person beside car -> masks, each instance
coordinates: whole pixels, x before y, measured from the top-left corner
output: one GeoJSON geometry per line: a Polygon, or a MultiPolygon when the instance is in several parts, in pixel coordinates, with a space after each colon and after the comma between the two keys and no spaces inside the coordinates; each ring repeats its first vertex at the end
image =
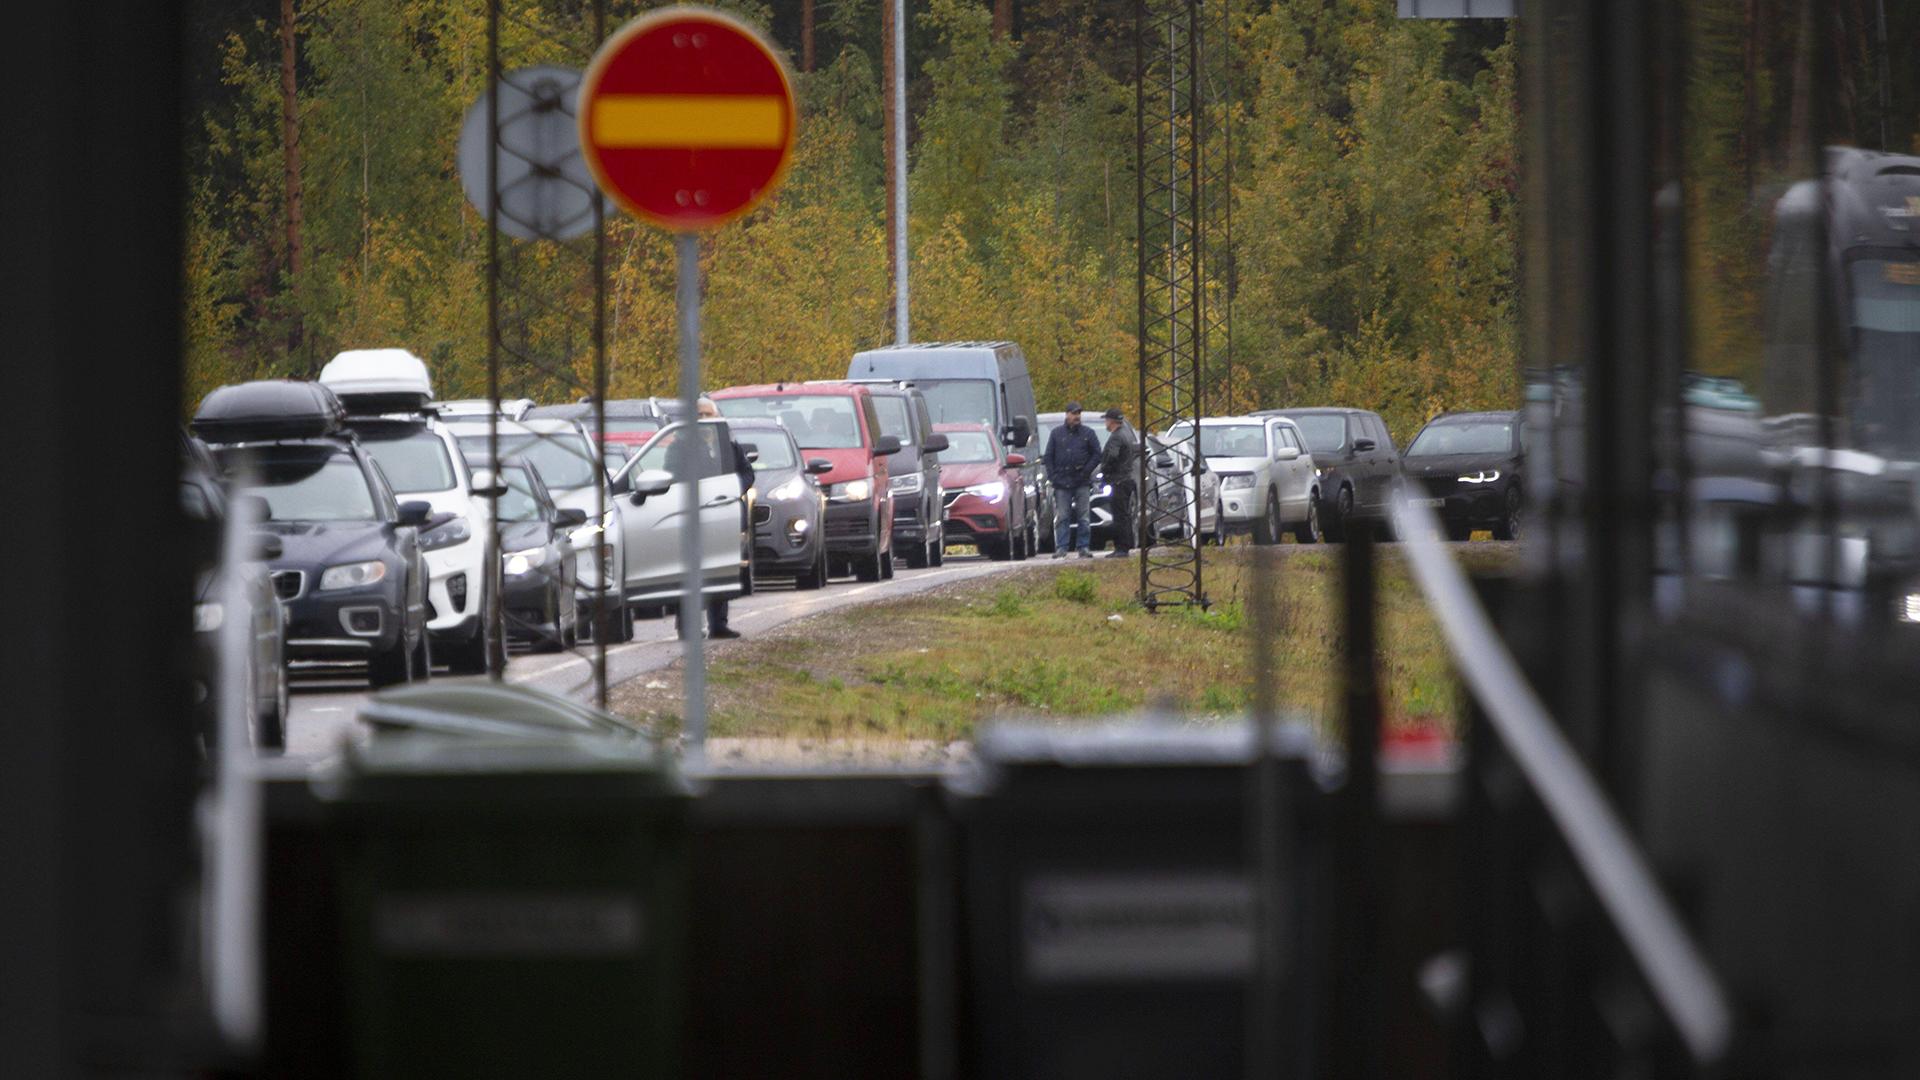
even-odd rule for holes
{"type": "Polygon", "coordinates": [[[1082,407],[1078,401],[1069,403],[1065,411],[1064,423],[1050,434],[1042,459],[1046,474],[1055,494],[1055,559],[1064,558],[1072,545],[1076,544],[1080,558],[1091,558],[1090,502],[1092,477],[1100,462],[1101,450],[1099,439],[1081,423],[1082,407]]]}
{"type": "Polygon", "coordinates": [[[1102,416],[1109,434],[1100,456],[1100,471],[1110,489],[1114,544],[1110,558],[1130,557],[1135,529],[1133,501],[1139,449],[1124,421],[1124,414],[1119,408],[1109,408],[1102,416]]]}

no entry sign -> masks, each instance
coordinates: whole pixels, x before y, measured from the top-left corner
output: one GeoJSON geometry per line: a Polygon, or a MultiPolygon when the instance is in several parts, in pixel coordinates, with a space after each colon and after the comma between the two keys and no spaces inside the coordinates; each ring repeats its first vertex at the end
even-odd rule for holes
{"type": "Polygon", "coordinates": [[[783,64],[754,31],[729,16],[701,8],[665,8],[634,20],[611,37],[595,56],[581,86],[579,116],[582,152],[603,191],[632,215],[680,233],[717,227],[749,212],[779,184],[791,156],[795,113],[791,89],[783,64]]]}

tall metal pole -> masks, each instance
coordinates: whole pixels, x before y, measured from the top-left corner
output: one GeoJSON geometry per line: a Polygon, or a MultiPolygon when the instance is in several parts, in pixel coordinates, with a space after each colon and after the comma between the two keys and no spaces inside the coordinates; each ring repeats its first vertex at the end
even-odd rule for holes
{"type": "MultiPolygon", "coordinates": [[[[606,328],[607,324],[606,245],[605,202],[598,189],[591,195],[593,223],[593,409],[595,468],[604,468],[606,424],[606,401],[609,387],[606,328]]],[[[624,581],[611,579],[621,569],[613,566],[607,524],[610,519],[607,484],[597,486],[595,524],[599,527],[594,537],[595,580],[598,594],[593,605],[593,649],[591,658],[596,706],[606,709],[609,689],[605,649],[612,623],[607,596],[610,590],[618,604],[625,605],[624,581]]],[[[592,41],[599,42],[605,39],[605,0],[594,0],[592,15],[592,41]]]]}
{"type": "Polygon", "coordinates": [[[893,154],[889,166],[894,175],[893,194],[896,227],[892,238],[895,273],[895,333],[897,345],[910,342],[908,241],[906,83],[905,29],[906,17],[905,0],[888,0],[893,14],[891,39],[887,46],[891,50],[893,78],[890,90],[892,105],[893,154]]]}
{"type": "Polygon", "coordinates": [[[700,293],[698,275],[698,236],[683,232],[675,237],[677,261],[677,304],[679,331],[679,395],[687,426],[676,446],[674,472],[683,494],[681,540],[682,582],[679,624],[684,653],[685,761],[695,768],[703,762],[706,731],[706,676],[703,640],[706,619],[703,592],[700,473],[698,454],[700,433],[697,412],[700,389],[700,293]]]}

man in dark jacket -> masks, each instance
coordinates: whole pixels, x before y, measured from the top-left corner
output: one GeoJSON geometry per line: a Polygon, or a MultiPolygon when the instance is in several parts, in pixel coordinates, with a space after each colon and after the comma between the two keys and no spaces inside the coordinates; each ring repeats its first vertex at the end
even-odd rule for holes
{"type": "Polygon", "coordinates": [[[1092,478],[1099,464],[1101,449],[1097,437],[1081,423],[1081,404],[1073,401],[1066,408],[1064,423],[1051,432],[1042,459],[1049,483],[1053,486],[1056,512],[1054,558],[1064,558],[1074,542],[1076,527],[1078,552],[1081,558],[1091,558],[1089,508],[1092,478]]]}
{"type": "Polygon", "coordinates": [[[1100,469],[1104,482],[1111,487],[1110,506],[1113,519],[1114,550],[1109,557],[1122,558],[1130,556],[1137,525],[1133,501],[1138,467],[1138,447],[1120,409],[1110,407],[1103,416],[1109,435],[1101,456],[1100,469]]]}

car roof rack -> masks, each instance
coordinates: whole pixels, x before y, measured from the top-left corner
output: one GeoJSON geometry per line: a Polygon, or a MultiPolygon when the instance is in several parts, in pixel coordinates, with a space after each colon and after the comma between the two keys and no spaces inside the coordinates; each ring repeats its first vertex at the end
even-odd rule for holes
{"type": "Polygon", "coordinates": [[[256,381],[220,387],[204,397],[190,425],[194,433],[206,442],[224,444],[349,436],[345,429],[346,410],[336,395],[327,387],[315,382],[282,379],[256,381]]]}
{"type": "Polygon", "coordinates": [[[495,413],[511,420],[520,420],[536,405],[531,399],[502,399],[497,410],[490,399],[480,398],[476,399],[456,399],[433,402],[428,406],[443,418],[468,418],[483,417],[495,413]]]}

